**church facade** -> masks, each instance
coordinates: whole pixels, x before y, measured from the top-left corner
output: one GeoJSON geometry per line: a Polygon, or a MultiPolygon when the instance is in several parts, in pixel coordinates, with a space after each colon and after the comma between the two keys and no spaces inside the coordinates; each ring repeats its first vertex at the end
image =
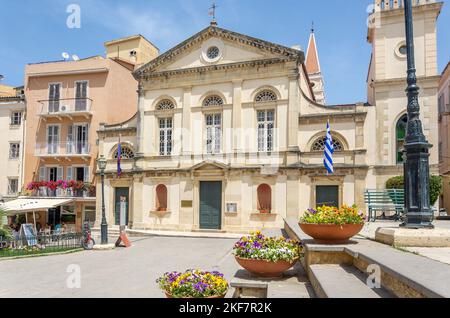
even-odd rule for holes
{"type": "MultiPolygon", "coordinates": [[[[324,204],[332,205],[355,204],[365,211],[364,189],[383,189],[388,178],[403,174],[401,150],[404,137],[406,106],[406,59],[403,46],[403,11],[395,1],[392,5],[377,0],[374,12],[369,16],[373,24],[369,29],[368,40],[373,47],[368,76],[368,98],[366,103],[324,106],[316,97],[303,52],[220,28],[215,23],[135,71],[134,76],[139,82],[138,113],[128,121],[115,125],[101,124],[99,131],[99,153],[108,160],[105,181],[105,205],[109,226],[119,225],[120,201],[127,202],[128,226],[135,229],[192,231],[207,230],[242,232],[256,229],[282,227],[284,218],[297,218],[308,208],[324,204]],[[322,164],[327,121],[331,126],[334,143],[334,174],[328,174],[322,164]],[[118,141],[121,145],[121,176],[117,174],[118,141]]],[[[431,144],[438,145],[437,87],[439,78],[437,70],[435,26],[442,4],[432,1],[421,1],[414,8],[417,56],[419,84],[422,88],[420,100],[425,133],[431,144]]],[[[431,151],[432,172],[438,173],[438,150],[435,146],[431,151]]],[[[101,220],[101,200],[97,200],[97,226],[101,220]]],[[[101,199],[101,182],[97,177],[97,197],[101,199]]],[[[308,68],[315,69],[310,61],[308,68]]]]}

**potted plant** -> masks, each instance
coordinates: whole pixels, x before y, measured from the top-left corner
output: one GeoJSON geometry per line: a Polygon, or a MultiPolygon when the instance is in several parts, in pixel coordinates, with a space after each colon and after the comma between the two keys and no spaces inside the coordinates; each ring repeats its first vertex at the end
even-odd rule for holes
{"type": "Polygon", "coordinates": [[[314,238],[316,242],[320,243],[339,244],[343,244],[348,243],[351,238],[359,233],[363,228],[365,221],[365,217],[363,213],[358,211],[356,206],[349,207],[345,205],[340,208],[325,206],[320,207],[315,210],[310,208],[301,219],[299,224],[304,233],[314,238]]]}
{"type": "Polygon", "coordinates": [[[260,232],[255,232],[249,236],[241,238],[235,245],[233,253],[238,263],[249,272],[259,277],[273,278],[282,276],[283,273],[293,267],[300,257],[302,250],[302,246],[300,242],[286,239],[282,237],[280,238],[272,238],[266,237],[260,232]]]}
{"type": "Polygon", "coordinates": [[[228,290],[229,286],[228,282],[224,279],[224,275],[218,272],[207,272],[199,270],[189,270],[184,273],[176,272],[166,273],[156,281],[161,289],[165,294],[167,298],[224,298],[228,290]]]}

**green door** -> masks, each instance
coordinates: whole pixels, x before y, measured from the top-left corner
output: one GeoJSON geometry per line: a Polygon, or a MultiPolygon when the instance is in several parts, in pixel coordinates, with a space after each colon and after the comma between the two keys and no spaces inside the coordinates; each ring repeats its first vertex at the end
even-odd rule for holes
{"type": "Polygon", "coordinates": [[[222,206],[222,182],[200,182],[200,229],[217,230],[221,230],[222,206]]]}
{"type": "Polygon", "coordinates": [[[115,225],[120,225],[120,207],[121,197],[125,197],[127,205],[126,206],[126,223],[128,226],[129,220],[129,188],[115,188],[115,225]]]}
{"type": "Polygon", "coordinates": [[[318,207],[326,205],[326,206],[339,207],[339,186],[317,186],[316,189],[316,207],[318,207]]]}

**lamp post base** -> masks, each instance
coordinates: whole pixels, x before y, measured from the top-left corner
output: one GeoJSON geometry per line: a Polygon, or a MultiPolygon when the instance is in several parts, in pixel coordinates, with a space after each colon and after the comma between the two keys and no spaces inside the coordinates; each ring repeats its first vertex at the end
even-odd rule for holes
{"type": "Polygon", "coordinates": [[[107,224],[103,224],[102,222],[101,227],[101,244],[103,245],[107,245],[108,243],[108,228],[107,224]]]}

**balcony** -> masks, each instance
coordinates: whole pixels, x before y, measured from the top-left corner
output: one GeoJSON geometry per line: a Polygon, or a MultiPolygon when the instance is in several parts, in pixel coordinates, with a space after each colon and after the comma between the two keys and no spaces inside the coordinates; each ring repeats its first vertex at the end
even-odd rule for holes
{"type": "Polygon", "coordinates": [[[91,186],[90,184],[86,183],[83,188],[79,189],[68,188],[66,189],[61,188],[53,189],[48,188],[44,186],[37,188],[38,189],[29,190],[28,196],[36,198],[71,198],[78,199],[82,198],[86,199],[91,198],[96,198],[95,186],[91,186]]]}
{"type": "Polygon", "coordinates": [[[92,115],[91,107],[93,101],[88,98],[75,98],[71,99],[46,100],[38,101],[42,106],[40,111],[39,111],[38,115],[45,119],[46,118],[59,118],[57,119],[68,118],[72,119],[75,117],[84,117],[88,120],[92,115]]]}
{"type": "Polygon", "coordinates": [[[91,157],[91,152],[90,154],[91,146],[86,142],[67,142],[63,143],[62,142],[58,143],[44,143],[36,145],[36,150],[35,154],[37,157],[44,158],[81,158],[87,160],[91,157]]]}

